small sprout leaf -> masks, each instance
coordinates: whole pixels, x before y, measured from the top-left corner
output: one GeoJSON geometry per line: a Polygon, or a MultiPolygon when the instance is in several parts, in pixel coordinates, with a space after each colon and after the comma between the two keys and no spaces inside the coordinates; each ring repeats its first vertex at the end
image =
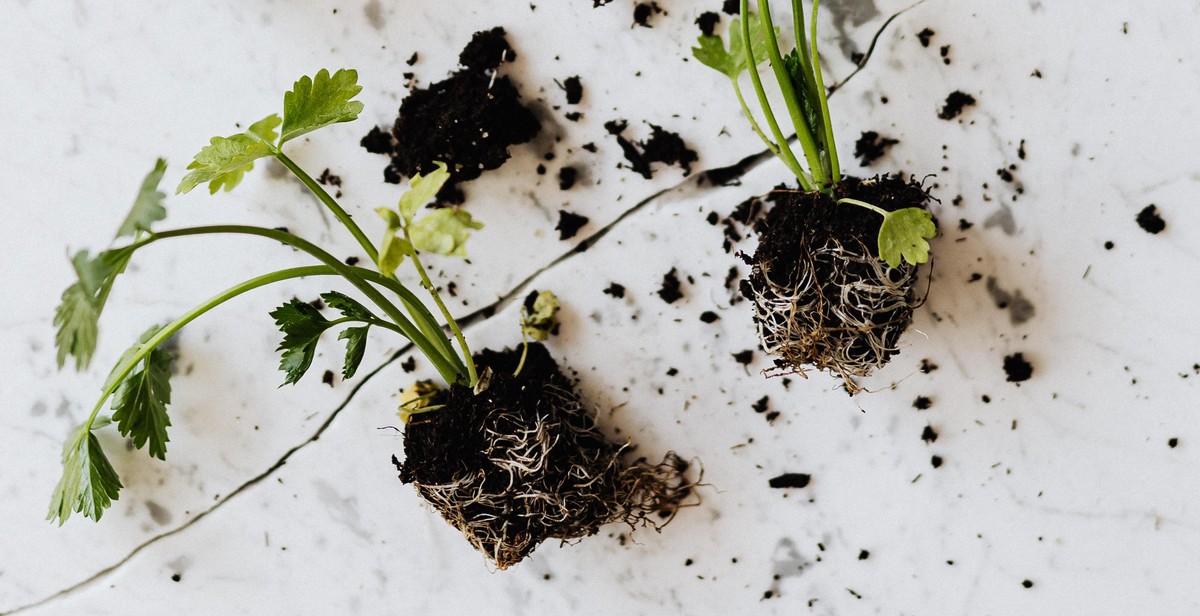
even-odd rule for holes
{"type": "Polygon", "coordinates": [[[158,188],[167,167],[165,159],[159,158],[156,162],[154,169],[148,173],[144,179],[130,212],[117,231],[116,237],[128,236],[133,238],[139,231],[149,232],[152,224],[165,218],[166,212],[163,202],[166,196],[158,188]]]}
{"type": "Polygon", "coordinates": [[[352,69],[339,69],[331,77],[328,70],[322,69],[312,78],[305,76],[296,81],[292,90],[284,94],[284,115],[279,145],[317,129],[336,123],[354,121],[364,108],[362,102],[351,100],[363,89],[357,83],[357,71],[352,69]]]}
{"type": "Polygon", "coordinates": [[[246,172],[252,170],[256,159],[273,154],[270,142],[274,140],[277,134],[275,130],[282,120],[273,114],[253,124],[246,132],[224,137],[213,137],[208,145],[202,148],[188,168],[191,172],[184,176],[177,189],[177,194],[187,193],[198,185],[207,182],[211,194],[223,189],[227,192],[237,186],[246,172]]]}
{"type": "MultiPolygon", "coordinates": [[[[734,18],[729,29],[730,46],[727,51],[721,36],[705,35],[698,38],[699,47],[692,47],[693,56],[703,64],[712,68],[732,79],[737,79],[740,74],[749,68],[750,62],[745,52],[740,18],[734,18]]],[[[767,60],[767,43],[759,17],[752,13],[748,17],[753,54],[758,64],[767,60]]]]}
{"type": "Polygon", "coordinates": [[[430,400],[441,391],[439,387],[429,380],[421,380],[414,383],[401,392],[399,416],[403,423],[407,424],[413,415],[442,408],[442,405],[431,405],[430,400]]]}
{"type": "Polygon", "coordinates": [[[365,326],[348,328],[339,333],[338,340],[347,340],[347,349],[343,373],[343,379],[352,379],[364,357],[366,340],[370,325],[365,326]]]}
{"type": "MultiPolygon", "coordinates": [[[[118,496],[119,491],[122,487],[118,477],[104,453],[97,438],[89,431],[86,422],[74,429],[64,446],[62,457],[63,473],[52,495],[47,520],[56,521],[61,527],[74,511],[80,513],[98,522],[104,512],[118,496]]],[[[94,421],[93,429],[107,424],[108,422],[94,421]]]]}
{"type": "Polygon", "coordinates": [[[433,211],[412,223],[409,229],[413,249],[444,255],[467,257],[465,244],[472,230],[482,229],[483,224],[474,220],[469,213],[463,210],[451,208],[446,208],[433,211]]]}
{"type": "Polygon", "coordinates": [[[934,237],[937,231],[930,212],[924,209],[912,207],[886,213],[878,235],[879,252],[882,259],[891,267],[899,267],[902,258],[914,266],[928,261],[930,247],[926,239],[934,237]]]}
{"type": "Polygon", "coordinates": [[[284,333],[284,339],[276,350],[282,352],[280,369],[286,373],[284,385],[296,383],[311,365],[320,336],[331,324],[318,310],[308,303],[293,299],[270,313],[279,329],[284,333]]]}
{"type": "Polygon", "coordinates": [[[556,315],[560,307],[559,300],[553,292],[547,290],[539,293],[533,303],[532,312],[523,311],[521,322],[522,333],[536,341],[545,341],[558,323],[556,315]]]}
{"type": "MultiPolygon", "coordinates": [[[[160,348],[155,348],[140,362],[140,366],[125,377],[116,392],[112,406],[114,411],[112,418],[121,434],[131,439],[135,447],[140,448],[149,443],[148,453],[153,457],[165,460],[167,437],[167,427],[171,425],[167,410],[171,395],[170,371],[173,358],[169,352],[160,348]]],[[[140,348],[158,331],[157,327],[147,332],[134,348],[140,348]]]]}
{"type": "Polygon", "coordinates": [[[444,162],[434,161],[436,169],[432,172],[423,176],[418,174],[412,178],[410,184],[411,188],[402,195],[399,202],[399,211],[405,222],[411,222],[419,208],[430,201],[450,178],[447,166],[444,162]]]}

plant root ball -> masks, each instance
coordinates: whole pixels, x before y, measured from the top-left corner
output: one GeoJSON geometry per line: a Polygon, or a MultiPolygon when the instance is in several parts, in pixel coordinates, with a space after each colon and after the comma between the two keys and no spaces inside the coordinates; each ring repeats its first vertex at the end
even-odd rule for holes
{"type": "Polygon", "coordinates": [[[520,349],[501,352],[484,351],[475,357],[481,371],[490,370],[487,388],[477,394],[465,386],[453,386],[431,401],[446,408],[416,415],[407,425],[404,438],[405,461],[398,465],[401,482],[408,483],[476,548],[501,570],[518,563],[546,539],[569,541],[595,534],[603,524],[621,521],[633,527],[666,525],[681,507],[694,504],[695,484],[686,479],[687,463],[671,452],[657,465],[643,459],[627,460],[632,445],[611,443],[598,430],[592,413],[585,407],[570,381],[541,344],[531,344],[521,375],[512,376],[520,357],[520,349]]]}
{"type": "Polygon", "coordinates": [[[761,241],[753,257],[746,262],[753,267],[749,278],[740,283],[742,294],[754,304],[756,326],[765,352],[777,356],[771,375],[798,373],[803,376],[810,366],[842,379],[851,396],[861,390],[853,378],[867,376],[898,352],[897,342],[910,323],[913,310],[925,301],[915,293],[919,268],[906,262],[893,269],[879,258],[877,237],[883,216],[853,204],[836,204],[838,198],[851,198],[868,202],[888,211],[911,207],[927,208],[931,197],[919,181],[887,175],[864,180],[846,177],[838,185],[833,196],[778,188],[767,197],[775,206],[755,227],[761,241]]]}

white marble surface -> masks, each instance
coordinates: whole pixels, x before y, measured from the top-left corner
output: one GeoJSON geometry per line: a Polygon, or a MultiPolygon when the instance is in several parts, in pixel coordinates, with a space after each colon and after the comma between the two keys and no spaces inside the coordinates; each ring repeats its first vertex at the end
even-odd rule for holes
{"type": "MultiPolygon", "coordinates": [[[[1200,390],[1200,218],[1195,195],[1200,185],[1200,4],[1193,2],[1005,2],[930,0],[895,20],[867,68],[831,99],[845,161],[860,130],[876,130],[902,142],[867,172],[935,173],[943,235],[934,241],[933,289],[895,361],[867,383],[873,392],[850,399],[827,377],[764,380],[762,352],[743,368],[730,355],[757,345],[745,303],[730,306],[721,228],[704,220],[787,179],[775,161],[756,166],[737,187],[712,188],[665,167],[650,182],[617,165],[621,152],[602,124],[617,117],[678,131],[700,155],[697,170],[728,165],[759,150],[720,77],[687,60],[698,14],[722,3],[663,0],[652,29],[633,27],[630,0],[595,9],[585,0],[465,2],[61,2],[6,0],[0,31],[4,267],[0,281],[11,299],[0,317],[0,469],[0,614],[472,613],[1189,614],[1200,612],[1200,422],[1195,418],[1200,390]],[[345,178],[344,201],[377,234],[371,208],[394,200],[399,189],[380,181],[384,161],[356,145],[372,123],[391,123],[410,69],[423,85],[443,78],[472,31],[503,25],[521,57],[508,71],[549,122],[536,144],[517,147],[511,162],[468,186],[468,208],[489,226],[472,241],[472,262],[438,262],[460,293],[451,308],[464,314],[516,291],[552,287],[565,301],[563,334],[549,343],[559,358],[577,370],[607,429],[634,437],[648,456],[675,449],[704,462],[704,505],[684,512],[660,534],[612,527],[567,549],[546,544],[521,566],[496,574],[397,478],[388,458],[402,448],[393,415],[396,390],[408,381],[383,336],[373,340],[361,378],[329,387],[318,376],[339,362],[330,345],[301,385],[280,389],[268,310],[287,298],[328,290],[322,281],[302,281],[245,297],[189,327],[181,337],[169,460],[157,463],[105,436],[126,488],[100,524],[74,517],[62,529],[43,521],[62,439],[90,408],[107,368],[138,333],[247,275],[304,262],[296,253],[253,239],[168,242],[140,254],[111,297],[93,369],[81,374],[55,370],[50,316],[70,273],[66,249],[103,247],[156,155],[170,159],[169,185],[207,138],[275,110],[291,80],[322,67],[360,69],[364,118],[316,134],[293,155],[314,173],[326,167],[345,178]],[[994,302],[987,280],[1032,302],[1035,316],[1019,324],[994,302]],[[560,79],[583,77],[582,121],[565,121],[560,79]],[[957,122],[940,121],[935,112],[954,89],[979,99],[957,122]],[[683,300],[667,306],[653,293],[672,266],[687,276],[683,300]],[[1022,351],[1036,369],[1027,383],[1005,383],[1003,356],[1022,351]],[[563,243],[554,229],[560,207],[591,218],[578,237],[563,243]],[[1156,203],[1168,227],[1150,236],[1133,219],[1147,204],[1156,203]],[[786,471],[813,475],[805,489],[771,490],[766,480],[786,471]],[[554,173],[565,162],[585,169],[580,186],[560,192],[554,173]],[[590,250],[560,260],[576,243],[612,224],[590,250]],[[771,424],[750,407],[765,394],[779,417],[771,424]],[[612,281],[628,287],[624,300],[601,293],[612,281]],[[548,151],[557,153],[544,177],[533,171],[548,151]],[[995,171],[1012,163],[1016,182],[1002,182],[995,171]],[[926,26],[937,32],[926,49],[915,35],[926,26]],[[917,395],[932,399],[928,411],[912,408],[917,395]],[[698,320],[709,309],[722,317],[710,326],[698,320]]],[[[289,179],[260,168],[230,195],[171,197],[166,227],[229,221],[290,227],[349,257],[356,248],[289,179]]],[[[826,0],[827,75],[841,77],[851,65],[838,48],[863,49],[885,18],[906,4],[892,0],[826,0]]],[[[514,343],[516,306],[503,302],[497,314],[468,328],[476,348],[514,343]]]]}

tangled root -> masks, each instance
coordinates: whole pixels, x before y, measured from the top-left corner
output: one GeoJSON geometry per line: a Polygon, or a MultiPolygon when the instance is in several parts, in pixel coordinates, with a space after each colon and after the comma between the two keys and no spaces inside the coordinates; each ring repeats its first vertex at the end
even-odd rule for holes
{"type": "MultiPolygon", "coordinates": [[[[752,271],[742,290],[755,307],[755,323],[765,352],[778,356],[770,375],[805,374],[810,367],[843,379],[846,390],[852,395],[862,390],[854,378],[867,376],[898,352],[898,340],[909,324],[914,310],[925,301],[914,292],[918,277],[918,267],[905,262],[893,269],[880,259],[875,244],[879,226],[878,215],[850,205],[838,206],[833,199],[819,194],[803,194],[781,191],[772,195],[776,206],[760,225],[761,244],[751,263],[752,271]]],[[[887,177],[875,180],[843,180],[838,197],[868,194],[857,197],[889,210],[923,205],[929,198],[917,182],[887,177]]]]}
{"type": "Polygon", "coordinates": [[[621,521],[633,528],[666,525],[680,508],[694,504],[694,484],[685,477],[689,465],[672,452],[656,465],[643,459],[626,462],[631,445],[610,443],[600,432],[568,380],[553,366],[553,374],[545,374],[546,362],[554,363],[542,346],[533,345],[522,377],[507,376],[512,370],[500,353],[480,358],[496,368],[489,388],[477,395],[467,388],[454,387],[445,394],[446,409],[417,416],[409,423],[405,437],[406,460],[400,467],[402,481],[413,484],[420,495],[501,570],[519,562],[547,538],[569,541],[595,534],[601,525],[621,521]]]}

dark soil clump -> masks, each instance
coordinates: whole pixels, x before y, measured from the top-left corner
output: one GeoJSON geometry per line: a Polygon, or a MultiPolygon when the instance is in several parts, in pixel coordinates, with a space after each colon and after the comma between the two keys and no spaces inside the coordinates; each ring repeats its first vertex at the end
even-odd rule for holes
{"type": "Polygon", "coordinates": [[[750,277],[741,283],[741,293],[755,304],[755,320],[763,347],[769,354],[776,355],[774,374],[803,373],[808,365],[842,378],[850,394],[860,390],[851,378],[868,375],[898,352],[897,342],[909,324],[914,309],[924,301],[916,294],[917,267],[905,262],[892,269],[879,258],[877,238],[883,217],[876,213],[854,205],[835,203],[838,198],[854,198],[890,211],[911,207],[927,208],[931,198],[920,182],[889,175],[865,180],[847,177],[838,184],[834,196],[779,189],[767,196],[774,206],[754,227],[760,238],[758,249],[746,262],[753,267],[750,277]]]}
{"type": "Polygon", "coordinates": [[[1023,353],[1019,352],[1004,358],[1003,366],[1006,376],[1006,381],[1019,383],[1027,380],[1031,377],[1033,370],[1032,365],[1023,357],[1023,353]]]}
{"type": "Polygon", "coordinates": [[[564,80],[562,87],[564,89],[567,103],[572,105],[577,104],[582,100],[583,92],[583,87],[579,76],[572,76],[564,80]]]}
{"type": "Polygon", "coordinates": [[[662,300],[668,304],[671,304],[683,297],[681,290],[681,282],[678,277],[676,268],[672,268],[663,278],[662,285],[657,293],[662,300]]]}
{"type": "Polygon", "coordinates": [[[437,195],[440,201],[460,204],[464,198],[459,183],[479,178],[483,171],[499,168],[509,157],[508,147],[532,140],[540,130],[541,124],[532,112],[523,105],[515,85],[505,76],[496,75],[500,65],[516,58],[516,54],[509,45],[502,27],[476,33],[460,55],[461,68],[444,81],[435,83],[424,89],[414,89],[402,102],[397,119],[390,133],[376,126],[360,143],[370,152],[391,156],[391,162],[384,172],[385,181],[395,184],[418,173],[425,174],[434,170],[433,161],[445,162],[450,167],[451,178],[437,195]]]}
{"type": "Polygon", "coordinates": [[[642,459],[627,461],[630,445],[609,442],[597,429],[593,414],[584,407],[573,385],[541,344],[531,344],[521,376],[511,376],[520,360],[520,350],[484,351],[475,357],[481,370],[491,371],[479,393],[458,384],[440,392],[432,402],[446,407],[414,416],[404,431],[404,464],[397,463],[403,483],[412,483],[421,496],[501,570],[521,560],[546,539],[572,540],[595,534],[604,523],[623,521],[634,527],[664,525],[690,499],[693,486],[685,477],[688,464],[671,452],[658,465],[642,459]]]}
{"type": "Polygon", "coordinates": [[[1138,214],[1136,218],[1137,223],[1142,229],[1151,234],[1157,234],[1165,229],[1166,223],[1160,216],[1155,205],[1151,204],[1142,209],[1138,214]]]}
{"type": "Polygon", "coordinates": [[[701,14],[695,21],[701,32],[705,36],[712,36],[714,32],[716,24],[720,22],[720,16],[718,13],[709,11],[701,14]]]}
{"type": "Polygon", "coordinates": [[[936,32],[931,29],[927,27],[920,31],[917,35],[920,42],[923,47],[929,47],[930,42],[935,33],[936,32]]]}
{"type": "Polygon", "coordinates": [[[559,220],[555,228],[560,234],[560,240],[565,240],[573,238],[583,226],[588,223],[589,218],[569,212],[565,210],[559,210],[559,220]]]}
{"type": "Polygon", "coordinates": [[[966,107],[975,105],[977,101],[972,95],[956,90],[948,96],[942,108],[938,113],[938,117],[944,120],[951,120],[961,115],[966,107]]]}
{"type": "Polygon", "coordinates": [[[678,134],[665,130],[661,127],[653,124],[649,125],[652,131],[650,138],[640,142],[631,141],[622,135],[628,124],[625,120],[615,120],[605,123],[606,130],[615,136],[631,169],[647,179],[652,179],[651,163],[657,162],[669,165],[677,164],[684,169],[684,176],[691,174],[691,164],[699,159],[696,152],[690,149],[678,134]]]}
{"type": "Polygon", "coordinates": [[[854,156],[859,159],[861,165],[868,166],[880,158],[882,158],[891,147],[899,143],[899,140],[881,136],[875,131],[864,131],[855,144],[854,156]]]}
{"type": "Polygon", "coordinates": [[[781,489],[782,488],[804,488],[810,483],[811,477],[809,474],[795,473],[785,473],[776,477],[770,479],[768,483],[771,488],[781,489]]]}

